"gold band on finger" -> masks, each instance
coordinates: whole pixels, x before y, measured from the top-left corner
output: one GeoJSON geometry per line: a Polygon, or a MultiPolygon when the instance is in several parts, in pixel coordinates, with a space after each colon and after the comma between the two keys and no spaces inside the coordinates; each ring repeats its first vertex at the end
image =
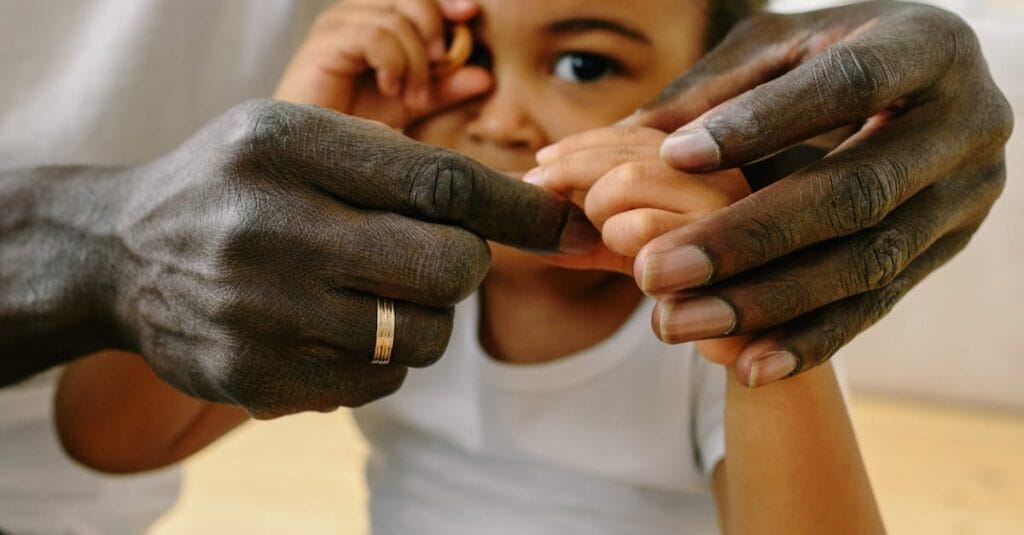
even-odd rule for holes
{"type": "Polygon", "coordinates": [[[385,365],[389,363],[394,343],[395,327],[395,318],[394,305],[393,301],[385,298],[377,298],[376,339],[374,353],[371,364],[385,365]]]}

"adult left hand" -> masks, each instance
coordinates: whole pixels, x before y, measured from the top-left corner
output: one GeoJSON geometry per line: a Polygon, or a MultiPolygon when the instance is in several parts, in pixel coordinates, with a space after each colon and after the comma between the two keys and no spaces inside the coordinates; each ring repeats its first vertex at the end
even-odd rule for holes
{"type": "MultiPolygon", "coordinates": [[[[734,364],[740,381],[754,387],[813,368],[889,311],[910,288],[962,249],[986,216],[1006,181],[1004,147],[1013,126],[1010,107],[990,76],[976,37],[966,22],[938,8],[901,2],[871,2],[795,15],[762,14],[740,23],[718,47],[670,86],[655,102],[639,110],[627,123],[676,131],[661,145],[662,158],[681,171],[704,172],[740,166],[844,126],[855,129],[829,156],[769,185],[731,207],[663,235],[646,245],[635,258],[635,277],[645,291],[660,296],[653,323],[661,339],[671,343],[743,333],[753,334],[734,364]]],[[[604,129],[573,136],[537,154],[542,167],[577,152],[576,161],[587,161],[586,151],[606,151],[615,144],[604,129]]],[[[630,151],[618,151],[627,162],[630,151]]]]}

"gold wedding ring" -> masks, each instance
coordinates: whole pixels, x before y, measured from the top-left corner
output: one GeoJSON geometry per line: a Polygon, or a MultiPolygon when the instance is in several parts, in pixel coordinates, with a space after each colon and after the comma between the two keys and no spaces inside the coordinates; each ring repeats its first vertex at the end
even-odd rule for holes
{"type": "Polygon", "coordinates": [[[393,301],[385,298],[377,298],[376,339],[374,353],[371,364],[385,365],[389,363],[394,343],[395,327],[395,318],[394,305],[393,301]]]}
{"type": "Polygon", "coordinates": [[[461,67],[466,64],[471,55],[473,46],[473,40],[472,33],[466,24],[457,24],[452,29],[452,38],[447,52],[445,58],[438,62],[432,66],[432,75],[437,78],[442,78],[454,72],[461,67]]]}

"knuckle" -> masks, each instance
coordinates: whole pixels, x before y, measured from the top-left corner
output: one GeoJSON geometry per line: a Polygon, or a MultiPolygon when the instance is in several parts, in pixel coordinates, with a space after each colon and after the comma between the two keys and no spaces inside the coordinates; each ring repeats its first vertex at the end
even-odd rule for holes
{"type": "Polygon", "coordinates": [[[616,126],[612,132],[613,136],[617,139],[642,139],[646,136],[657,135],[659,134],[664,135],[660,131],[641,125],[627,125],[623,126],[616,126]]]}
{"type": "Polygon", "coordinates": [[[388,31],[383,26],[367,24],[358,26],[358,28],[362,34],[362,38],[369,42],[374,42],[379,43],[386,42],[390,42],[389,38],[390,36],[388,31]]]}
{"type": "Polygon", "coordinates": [[[913,255],[914,244],[907,234],[894,228],[887,228],[872,235],[857,253],[859,269],[862,279],[862,291],[880,288],[890,284],[899,274],[913,255]]]}
{"type": "Polygon", "coordinates": [[[846,328],[837,322],[830,322],[822,324],[818,332],[819,343],[817,345],[817,351],[810,355],[802,354],[801,356],[804,360],[802,371],[826,362],[841,348],[846,344],[849,338],[849,334],[846,328]]]}
{"type": "Polygon", "coordinates": [[[818,91],[818,106],[830,116],[864,116],[888,104],[885,88],[891,85],[886,61],[882,58],[869,46],[864,46],[847,42],[840,42],[831,46],[823,53],[822,61],[815,64],[815,79],[827,83],[834,80],[846,89],[846,98],[836,98],[827,91],[818,91]]]}
{"type": "Polygon", "coordinates": [[[287,158],[294,148],[298,132],[306,118],[302,107],[280,101],[266,99],[250,101],[237,106],[226,114],[226,131],[217,130],[213,133],[221,138],[213,141],[223,148],[222,154],[217,155],[220,159],[217,163],[226,176],[277,176],[282,169],[288,169],[291,165],[287,158]]]}
{"type": "Polygon", "coordinates": [[[827,219],[835,236],[844,236],[875,225],[881,221],[903,195],[903,190],[909,178],[909,172],[904,165],[895,160],[880,158],[869,163],[853,163],[842,169],[832,171],[826,179],[831,182],[830,189],[834,192],[827,207],[827,219]]]}
{"type": "Polygon", "coordinates": [[[394,32],[410,32],[414,31],[411,23],[405,15],[396,10],[388,10],[383,15],[383,21],[385,26],[394,32]]]}
{"type": "Polygon", "coordinates": [[[740,254],[744,256],[739,259],[742,265],[759,265],[768,260],[775,257],[780,251],[791,251],[799,245],[794,225],[788,224],[786,214],[780,214],[765,205],[755,197],[749,197],[747,201],[746,217],[742,219],[739,230],[743,239],[743,247],[737,247],[733,249],[733,254],[740,254]]]}
{"type": "Polygon", "coordinates": [[[640,159],[639,153],[634,147],[626,145],[628,146],[619,146],[614,149],[611,156],[613,162],[632,162],[640,159]]]}
{"type": "Polygon", "coordinates": [[[981,46],[976,34],[967,22],[959,16],[947,10],[935,6],[925,5],[913,5],[907,10],[909,23],[915,27],[920,34],[932,36],[930,42],[945,47],[946,57],[955,62],[965,61],[969,64],[976,63],[981,56],[981,46]]]}
{"type": "Polygon", "coordinates": [[[633,161],[626,161],[612,170],[612,175],[619,188],[627,189],[637,187],[646,182],[651,172],[645,162],[633,161]]]}
{"type": "Polygon", "coordinates": [[[469,164],[462,158],[449,151],[440,151],[421,162],[409,182],[407,198],[413,210],[427,218],[438,221],[464,220],[471,215],[474,207],[472,201],[476,194],[476,189],[486,185],[479,180],[469,164]]]}
{"type": "Polygon", "coordinates": [[[432,304],[451,305],[460,301],[469,295],[478,287],[486,273],[490,256],[488,246],[484,241],[461,229],[445,228],[441,237],[435,237],[429,250],[424,250],[424,255],[411,263],[414,267],[414,287],[429,289],[432,304]]]}
{"type": "Polygon", "coordinates": [[[640,214],[622,218],[614,218],[607,223],[602,230],[602,235],[605,245],[614,253],[629,257],[635,257],[641,248],[660,234],[661,225],[655,218],[646,214],[640,214]]]}

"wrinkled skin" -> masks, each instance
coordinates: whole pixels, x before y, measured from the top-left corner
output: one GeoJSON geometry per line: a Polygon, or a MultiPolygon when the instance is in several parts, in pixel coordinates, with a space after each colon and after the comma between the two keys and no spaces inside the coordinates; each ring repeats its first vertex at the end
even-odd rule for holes
{"type": "MultiPolygon", "coordinates": [[[[974,32],[958,17],[933,7],[897,2],[875,2],[789,16],[763,14],[740,24],[721,45],[628,122],[691,135],[673,147],[671,136],[662,149],[664,159],[681,170],[702,171],[739,166],[843,126],[858,130],[827,157],[764,188],[725,211],[669,233],[649,243],[636,259],[636,277],[665,302],[683,303],[693,296],[715,296],[728,304],[736,317],[729,334],[753,334],[735,363],[740,381],[747,382],[752,362],[779,351],[797,355],[795,373],[822,363],[851,339],[887,313],[908,290],[964,247],[1000,194],[1006,177],[1004,147],[1013,126],[1010,106],[991,79],[974,32]],[[655,253],[694,246],[704,253],[704,266],[683,277],[644,270],[655,253]],[[701,150],[695,139],[712,140],[711,150],[701,150]]],[[[670,342],[686,341],[686,337],[665,337],[670,342]]]]}
{"type": "Polygon", "coordinates": [[[0,172],[0,384],[8,384],[48,367],[104,347],[139,351],[163,379],[196,397],[241,405],[258,417],[363,404],[397,390],[410,366],[427,366],[442,356],[452,328],[452,306],[479,286],[489,265],[487,238],[532,249],[578,251],[594,246],[597,233],[571,203],[450,152],[412,141],[384,126],[319,109],[271,101],[254,101],[234,108],[169,155],[133,169],[55,168],[0,172]],[[396,300],[397,333],[390,366],[370,365],[375,340],[377,296],[396,300]]]}

